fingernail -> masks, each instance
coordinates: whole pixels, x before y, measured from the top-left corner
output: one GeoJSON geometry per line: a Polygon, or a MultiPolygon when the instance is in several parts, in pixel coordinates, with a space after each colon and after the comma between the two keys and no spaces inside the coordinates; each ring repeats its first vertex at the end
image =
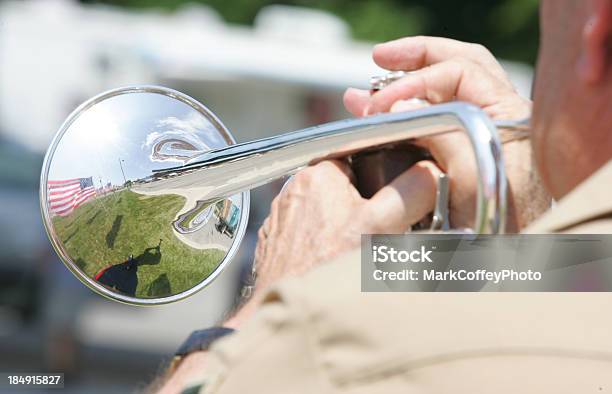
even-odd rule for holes
{"type": "Polygon", "coordinates": [[[414,97],[403,101],[411,105],[425,106],[429,105],[429,102],[426,100],[414,97]]]}
{"type": "Polygon", "coordinates": [[[391,107],[390,112],[402,112],[415,110],[424,108],[430,105],[426,100],[415,98],[404,100],[399,100],[394,103],[391,107]]]}

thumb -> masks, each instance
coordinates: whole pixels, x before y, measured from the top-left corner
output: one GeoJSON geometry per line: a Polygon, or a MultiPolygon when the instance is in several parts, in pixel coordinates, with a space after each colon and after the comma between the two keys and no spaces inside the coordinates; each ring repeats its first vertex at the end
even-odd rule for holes
{"type": "Polygon", "coordinates": [[[377,233],[402,233],[434,209],[436,196],[437,180],[441,171],[432,161],[420,161],[398,176],[389,184],[381,189],[367,202],[372,224],[377,233]]]}

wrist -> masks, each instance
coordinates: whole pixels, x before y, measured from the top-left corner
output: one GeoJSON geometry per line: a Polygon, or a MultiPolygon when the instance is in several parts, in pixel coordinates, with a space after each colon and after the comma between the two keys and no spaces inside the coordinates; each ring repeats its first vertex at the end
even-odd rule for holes
{"type": "Polygon", "coordinates": [[[252,293],[250,297],[239,304],[230,317],[226,319],[222,326],[236,330],[249,320],[258,308],[260,303],[263,298],[263,292],[257,288],[254,288],[252,293]]]}
{"type": "Polygon", "coordinates": [[[240,328],[244,322],[248,320],[252,314],[251,310],[250,301],[243,305],[232,314],[221,326],[229,328],[236,330],[240,328]]]}
{"type": "Polygon", "coordinates": [[[151,390],[151,392],[168,393],[177,393],[189,386],[192,382],[196,382],[201,375],[203,367],[206,361],[207,355],[207,351],[197,351],[187,355],[181,360],[180,365],[176,364],[175,368],[169,368],[160,383],[155,383],[153,387],[159,384],[162,388],[159,390],[151,390]]]}
{"type": "Polygon", "coordinates": [[[205,360],[206,354],[210,346],[219,339],[228,335],[232,334],[235,330],[228,327],[211,327],[211,328],[195,331],[180,345],[169,365],[166,374],[167,380],[164,388],[171,392],[177,392],[176,388],[185,386],[185,382],[198,374],[205,360]]]}

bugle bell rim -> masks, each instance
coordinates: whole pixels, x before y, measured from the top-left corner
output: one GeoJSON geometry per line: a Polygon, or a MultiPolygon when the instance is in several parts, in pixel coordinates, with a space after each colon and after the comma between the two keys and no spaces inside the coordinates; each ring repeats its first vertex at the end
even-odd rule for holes
{"type": "Polygon", "coordinates": [[[212,283],[234,258],[245,234],[249,216],[250,202],[250,190],[241,190],[242,206],[239,225],[232,244],[227,253],[218,265],[209,275],[196,285],[182,292],[168,296],[155,298],[139,298],[126,295],[110,290],[85,274],[70,257],[58,236],[51,221],[51,215],[49,210],[47,184],[51,162],[61,140],[72,124],[87,110],[106,99],[127,94],[140,93],[151,93],[163,95],[177,100],[189,106],[208,119],[223,136],[228,144],[236,144],[235,139],[216,115],[209,109],[198,101],[187,95],[176,90],[160,86],[150,85],[134,85],[112,89],[101,93],[89,99],[75,109],[62,124],[53,139],[45,155],[41,172],[39,193],[41,214],[46,233],[54,249],[66,267],[88,288],[108,299],[125,304],[139,306],[152,306],[172,303],[189,297],[200,291],[212,283]]]}

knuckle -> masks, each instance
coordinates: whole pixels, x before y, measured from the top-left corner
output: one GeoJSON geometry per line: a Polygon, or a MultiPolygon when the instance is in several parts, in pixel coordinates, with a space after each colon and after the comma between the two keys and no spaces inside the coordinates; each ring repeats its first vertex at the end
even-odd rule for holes
{"type": "Polygon", "coordinates": [[[439,169],[433,161],[429,160],[422,160],[418,162],[417,162],[415,166],[420,169],[426,171],[436,174],[441,171],[439,169]]]}
{"type": "Polygon", "coordinates": [[[277,195],[272,201],[271,206],[271,212],[277,211],[279,207],[281,198],[281,195],[277,195]]]}
{"type": "Polygon", "coordinates": [[[283,193],[284,197],[280,199],[277,205],[277,210],[285,212],[293,206],[300,193],[294,188],[289,188],[283,193]]]}
{"type": "Polygon", "coordinates": [[[307,188],[311,186],[316,182],[324,177],[329,174],[330,170],[333,166],[333,164],[327,161],[323,161],[313,166],[311,166],[297,173],[294,180],[296,186],[299,186],[307,188]]]}
{"type": "Polygon", "coordinates": [[[468,58],[462,57],[456,57],[449,60],[449,65],[450,71],[458,74],[471,73],[479,73],[482,71],[482,67],[479,64],[468,58]]]}
{"type": "Polygon", "coordinates": [[[288,183],[282,191],[276,198],[277,199],[275,207],[276,211],[285,211],[292,207],[297,200],[302,196],[307,188],[308,181],[304,181],[302,177],[299,178],[295,177],[289,184],[288,183]]]}
{"type": "Polygon", "coordinates": [[[349,181],[349,174],[350,170],[347,164],[341,161],[337,160],[331,160],[320,163],[321,165],[319,176],[319,180],[323,177],[328,180],[335,182],[340,182],[349,181]]]}
{"type": "Polygon", "coordinates": [[[308,185],[312,180],[314,175],[313,172],[315,171],[313,167],[309,167],[302,170],[295,174],[294,179],[291,185],[289,185],[289,189],[292,189],[295,184],[297,186],[302,185],[308,185]]]}
{"type": "Polygon", "coordinates": [[[338,184],[343,181],[350,182],[349,178],[346,172],[350,170],[344,168],[342,163],[326,160],[304,169],[295,174],[293,179],[286,187],[281,195],[281,199],[292,199],[306,195],[310,192],[319,189],[324,184],[338,184]]]}
{"type": "Polygon", "coordinates": [[[457,67],[464,68],[472,67],[475,63],[473,62],[467,58],[459,56],[455,57],[454,57],[449,60],[450,64],[457,67]]]}
{"type": "Polygon", "coordinates": [[[261,244],[265,242],[270,232],[270,221],[269,216],[259,228],[257,231],[257,235],[258,239],[257,244],[261,244]]]}
{"type": "Polygon", "coordinates": [[[258,231],[257,233],[258,237],[258,242],[261,243],[265,238],[265,233],[264,226],[261,226],[258,231]]]}
{"type": "Polygon", "coordinates": [[[415,35],[417,36],[407,37],[404,39],[407,41],[409,40],[422,45],[426,44],[428,37],[424,35],[415,35]]]}
{"type": "Polygon", "coordinates": [[[420,162],[415,165],[415,170],[423,179],[425,181],[429,184],[429,187],[436,188],[437,184],[437,180],[442,172],[439,167],[435,166],[437,165],[431,161],[426,160],[420,162]]]}
{"type": "Polygon", "coordinates": [[[295,200],[295,198],[301,194],[302,187],[298,184],[294,184],[292,185],[288,185],[282,194],[283,198],[280,200],[278,205],[280,209],[286,208],[291,201],[295,200]]]}
{"type": "Polygon", "coordinates": [[[313,170],[319,173],[321,173],[326,172],[335,168],[335,164],[332,161],[328,160],[324,160],[312,167],[313,170]]]}
{"type": "Polygon", "coordinates": [[[486,57],[492,56],[491,52],[483,45],[479,43],[470,43],[469,45],[472,51],[476,54],[482,56],[488,56],[486,57]]]}

